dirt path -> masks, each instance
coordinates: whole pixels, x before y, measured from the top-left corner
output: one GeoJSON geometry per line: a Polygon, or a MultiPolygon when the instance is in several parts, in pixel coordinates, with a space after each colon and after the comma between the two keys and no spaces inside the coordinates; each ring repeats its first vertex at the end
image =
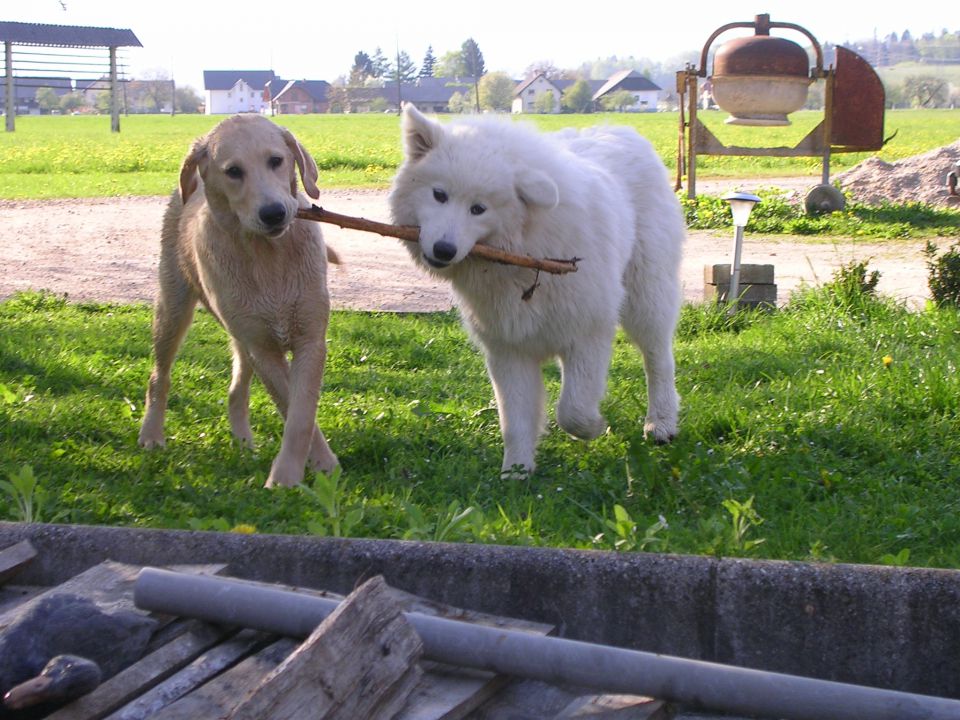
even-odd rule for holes
{"type": "MultiPolygon", "coordinates": [[[[155,293],[160,223],[166,199],[162,197],[130,197],[122,198],[40,201],[0,201],[0,299],[25,289],[46,289],[79,300],[151,303],[155,293]]],[[[430,311],[451,307],[449,289],[414,266],[401,242],[324,224],[324,236],[343,258],[344,265],[330,274],[330,289],[335,308],[389,311],[430,311]]],[[[836,268],[853,260],[869,260],[870,268],[882,272],[878,290],[920,308],[928,294],[922,241],[865,244],[846,241],[824,244],[764,238],[747,234],[742,262],[774,264],[780,302],[786,302],[791,291],[803,283],[812,284],[829,280],[836,268]]],[[[692,232],[685,250],[683,281],[686,300],[694,302],[703,300],[703,265],[731,261],[732,234],[692,232]]],[[[317,203],[332,211],[388,222],[385,191],[348,191],[325,192],[317,203]]],[[[807,177],[764,182],[802,190],[815,183],[807,177]]],[[[714,192],[718,189],[705,180],[697,185],[700,192],[714,192]]]]}

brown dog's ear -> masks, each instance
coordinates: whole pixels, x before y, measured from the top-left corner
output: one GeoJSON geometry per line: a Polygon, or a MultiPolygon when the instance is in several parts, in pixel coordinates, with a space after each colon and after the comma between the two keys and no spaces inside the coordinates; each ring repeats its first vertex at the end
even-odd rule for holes
{"type": "MultiPolygon", "coordinates": [[[[281,128],[285,143],[293,155],[300,174],[304,190],[309,197],[317,199],[320,193],[317,184],[319,175],[317,165],[312,157],[288,130],[281,128]]],[[[295,183],[291,189],[293,194],[297,193],[295,183]]]]}
{"type": "Polygon", "coordinates": [[[181,168],[179,182],[181,199],[184,206],[198,187],[198,171],[200,162],[207,157],[207,149],[205,143],[198,141],[192,146],[191,150],[185,159],[181,168]]]}
{"type": "Polygon", "coordinates": [[[443,133],[442,126],[437,122],[431,120],[418,111],[412,103],[404,103],[401,124],[401,130],[407,159],[414,161],[418,160],[425,156],[439,144],[443,133]]]}

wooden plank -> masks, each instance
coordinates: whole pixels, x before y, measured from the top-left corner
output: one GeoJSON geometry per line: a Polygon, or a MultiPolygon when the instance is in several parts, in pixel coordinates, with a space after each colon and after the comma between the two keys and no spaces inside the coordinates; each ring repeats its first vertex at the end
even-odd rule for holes
{"type": "Polygon", "coordinates": [[[196,622],[192,629],[181,634],[108,680],[88,694],[47,716],[47,720],[99,720],[134,700],[138,696],[159,684],[234,631],[203,623],[196,622]]]}
{"type": "Polygon", "coordinates": [[[0,551],[0,585],[4,584],[18,573],[37,556],[37,552],[28,540],[24,540],[0,551]]]}
{"type": "Polygon", "coordinates": [[[211,648],[199,656],[188,665],[117,711],[107,716],[111,720],[141,720],[155,714],[256,650],[263,643],[265,636],[261,633],[245,630],[227,640],[211,648]]]}
{"type": "Polygon", "coordinates": [[[246,697],[228,717],[232,720],[301,720],[307,717],[318,720],[389,720],[394,717],[420,679],[421,671],[417,662],[422,651],[422,642],[403,614],[401,607],[389,597],[383,577],[377,576],[363,584],[323,621],[304,643],[273,671],[246,697]]]}
{"type": "Polygon", "coordinates": [[[586,695],[578,698],[556,716],[556,720],[670,720],[674,715],[668,703],[647,697],[632,695],[608,694],[606,695],[586,695]]]}
{"type": "MultiPolygon", "coordinates": [[[[92,567],[67,581],[44,592],[28,601],[6,611],[0,617],[0,631],[46,596],[63,593],[73,594],[93,600],[103,611],[111,613],[123,610],[143,613],[135,607],[133,600],[133,586],[141,567],[110,561],[105,561],[92,567]]],[[[184,572],[192,572],[204,574],[217,574],[227,566],[220,564],[215,565],[188,565],[171,568],[184,572]]]]}
{"type": "MultiPolygon", "coordinates": [[[[460,720],[468,716],[497,694],[511,679],[494,673],[452,666],[434,662],[422,662],[424,676],[408,702],[397,717],[397,720],[460,720]]],[[[556,629],[552,625],[513,618],[507,618],[454,607],[422,598],[391,587],[391,593],[399,599],[405,610],[448,619],[551,636],[556,629]]]]}
{"type": "Polygon", "coordinates": [[[200,718],[217,718],[225,716],[237,705],[238,699],[259,683],[298,647],[299,641],[288,638],[283,638],[271,644],[165,708],[156,714],[151,716],[150,720],[196,720],[200,718]]]}
{"type": "Polygon", "coordinates": [[[508,677],[489,672],[456,667],[434,662],[423,662],[424,676],[399,714],[396,720],[460,720],[476,710],[493,697],[511,681],[508,677]]]}
{"type": "Polygon", "coordinates": [[[48,587],[16,585],[10,584],[0,587],[0,616],[14,609],[18,606],[47,591],[48,587]]]}

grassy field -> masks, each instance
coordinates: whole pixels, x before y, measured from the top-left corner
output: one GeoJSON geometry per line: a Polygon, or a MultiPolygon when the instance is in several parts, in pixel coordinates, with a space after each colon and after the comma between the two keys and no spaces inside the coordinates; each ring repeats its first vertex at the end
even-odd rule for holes
{"type": "MultiPolygon", "coordinates": [[[[180,164],[192,140],[209,129],[221,118],[216,116],[133,116],[121,118],[121,133],[109,133],[109,117],[69,116],[17,117],[16,132],[0,134],[0,198],[37,198],[167,194],[174,186],[180,164]]],[[[398,117],[391,114],[291,116],[278,118],[278,122],[290,127],[313,154],[321,170],[321,184],[330,187],[386,187],[401,160],[398,117]]],[[[960,110],[888,112],[884,134],[899,133],[878,155],[890,162],[957,141],[960,110]]],[[[523,116],[545,129],[608,123],[632,125],[650,139],[670,169],[675,167],[678,118],[675,113],[523,116]]],[[[815,158],[739,157],[702,157],[697,169],[701,176],[749,176],[820,175],[820,162],[815,158]]],[[[800,112],[792,116],[794,124],[787,128],[749,129],[723,125],[724,113],[703,113],[704,122],[727,144],[793,146],[822,118],[822,113],[800,112]]],[[[835,154],[831,164],[835,173],[861,162],[868,154],[835,154]]]]}
{"type": "MultiPolygon", "coordinates": [[[[22,293],[0,304],[0,518],[80,523],[460,541],[952,567],[960,567],[960,353],[960,317],[954,308],[917,312],[831,284],[794,297],[786,309],[769,315],[742,313],[731,319],[708,306],[685,306],[677,341],[678,380],[683,402],[681,436],[670,446],[656,447],[642,440],[643,369],[637,353],[619,337],[605,410],[611,430],[590,445],[572,440],[552,425],[541,444],[539,472],[527,483],[500,479],[500,434],[484,365],[452,314],[412,315],[336,312],[331,319],[329,364],[318,417],[344,467],[342,475],[310,477],[306,488],[268,492],[261,488],[279,444],[282,425],[261,387],[254,385],[253,420],[260,449],[244,452],[230,438],[224,407],[231,365],[225,335],[202,311],[175,368],[166,451],[145,452],[135,445],[150,364],[149,307],[71,304],[50,295],[22,293]]],[[[29,198],[168,193],[190,141],[211,127],[217,117],[124,117],[122,134],[110,135],[105,117],[18,118],[17,132],[0,137],[0,198],[29,198]]],[[[396,116],[308,116],[284,119],[316,156],[328,187],[384,186],[401,160],[396,116]]],[[[756,231],[901,237],[912,232],[957,235],[957,214],[916,207],[853,210],[814,220],[772,201],[764,201],[751,218],[756,231]]],[[[960,111],[888,113],[886,133],[901,132],[879,155],[893,161],[955,141],[960,111]]],[[[675,114],[535,117],[546,129],[599,122],[635,123],[672,165],[677,126],[675,114]]],[[[809,160],[707,158],[702,174],[768,177],[819,171],[809,160]]],[[[686,210],[692,227],[729,226],[729,209],[716,199],[700,198],[686,210]]],[[[819,116],[799,114],[777,142],[793,144],[819,116]]],[[[835,156],[834,170],[855,164],[863,156],[835,156]]],[[[560,373],[547,368],[549,393],[556,398],[560,373]]]]}
{"type": "MultiPolygon", "coordinates": [[[[667,447],[643,441],[644,383],[639,355],[620,337],[617,342],[609,394],[603,406],[611,431],[590,444],[572,440],[552,424],[540,447],[538,473],[527,482],[499,478],[501,447],[496,413],[481,357],[469,344],[453,314],[403,315],[339,312],[331,320],[329,361],[318,419],[343,464],[343,475],[311,478],[307,489],[262,490],[282,426],[264,391],[255,384],[252,413],[259,451],[244,451],[231,440],[224,408],[230,365],[225,334],[202,312],[175,367],[166,450],[145,452],[135,444],[150,364],[149,307],[69,304],[50,295],[22,294],[0,304],[0,482],[0,517],[117,525],[358,536],[690,553],[772,558],[960,567],[960,375],[957,371],[960,317],[954,309],[912,313],[886,302],[830,287],[796,297],[786,310],[772,314],[741,314],[733,320],[705,306],[684,308],[677,346],[679,389],[683,399],[680,437],[667,447]]],[[[559,372],[546,370],[551,398],[558,394],[559,372]]]]}

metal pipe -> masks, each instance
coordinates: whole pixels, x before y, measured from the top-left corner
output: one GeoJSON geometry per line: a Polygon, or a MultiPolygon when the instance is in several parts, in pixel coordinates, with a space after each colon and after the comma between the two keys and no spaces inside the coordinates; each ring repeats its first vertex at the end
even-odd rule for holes
{"type": "Polygon", "coordinates": [[[735,308],[739,300],[739,290],[741,267],[742,248],[744,231],[744,227],[740,225],[735,225],[735,232],[733,253],[733,257],[727,301],[735,308]]]}
{"type": "MultiPolygon", "coordinates": [[[[960,701],[716,664],[477,625],[410,612],[404,615],[421,636],[425,657],[432,660],[548,682],[569,684],[612,692],[644,695],[706,709],[795,720],[863,720],[956,720],[960,715],[960,701]]],[[[336,601],[226,578],[177,573],[144,567],[134,586],[134,601],[139,608],[296,637],[306,637],[338,605],[336,601]]]]}

